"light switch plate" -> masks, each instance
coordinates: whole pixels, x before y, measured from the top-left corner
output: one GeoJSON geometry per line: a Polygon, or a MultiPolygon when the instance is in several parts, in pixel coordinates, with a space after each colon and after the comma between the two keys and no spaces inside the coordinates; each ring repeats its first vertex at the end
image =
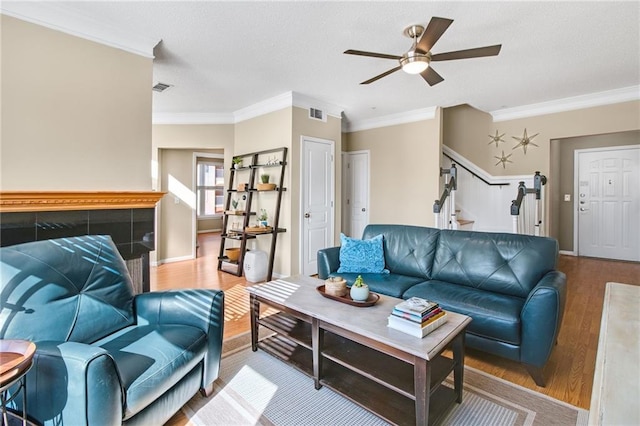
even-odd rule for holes
{"type": "Polygon", "coordinates": [[[568,201],[567,202],[571,201],[571,194],[564,194],[564,201],[568,201]]]}

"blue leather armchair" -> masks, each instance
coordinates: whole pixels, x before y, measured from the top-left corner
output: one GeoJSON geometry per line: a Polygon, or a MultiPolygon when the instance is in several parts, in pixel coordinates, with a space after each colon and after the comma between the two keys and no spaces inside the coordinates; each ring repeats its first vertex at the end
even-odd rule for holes
{"type": "MultiPolygon", "coordinates": [[[[224,293],[216,290],[184,290],[146,293],[134,296],[126,265],[109,236],[84,236],[34,242],[0,248],[1,287],[0,338],[31,340],[37,345],[32,368],[27,377],[27,407],[30,418],[45,425],[159,425],[164,423],[199,390],[206,394],[212,392],[212,384],[218,376],[221,356],[224,316],[224,293]]],[[[23,402],[18,398],[16,404],[19,409],[23,402]]]]}
{"type": "MultiPolygon", "coordinates": [[[[390,274],[361,274],[372,291],[406,299],[415,296],[437,301],[444,309],[468,315],[473,319],[466,331],[466,345],[487,352],[523,363],[537,384],[544,387],[543,368],[549,359],[561,326],[566,296],[566,276],[555,269],[558,256],[557,241],[550,238],[513,234],[442,230],[424,227],[397,225],[367,225],[362,238],[367,239],[382,234],[386,268],[390,274]]],[[[319,279],[340,275],[351,284],[358,274],[337,274],[340,264],[339,247],[321,249],[318,253],[319,279]]]]}

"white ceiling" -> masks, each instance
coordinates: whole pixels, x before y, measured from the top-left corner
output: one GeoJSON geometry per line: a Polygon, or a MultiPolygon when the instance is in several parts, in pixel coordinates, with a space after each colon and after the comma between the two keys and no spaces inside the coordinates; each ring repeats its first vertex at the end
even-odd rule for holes
{"type": "MultiPolygon", "coordinates": [[[[348,121],[354,122],[436,106],[451,106],[466,103],[488,112],[625,88],[637,93],[640,86],[640,2],[357,2],[309,1],[287,2],[260,2],[94,1],[53,3],[67,16],[76,15],[97,27],[96,23],[118,31],[123,38],[132,35],[163,41],[155,49],[154,80],[175,85],[169,91],[153,94],[153,113],[229,114],[286,92],[294,92],[341,106],[348,121]],[[401,33],[410,24],[426,24],[433,15],[455,20],[433,49],[435,53],[502,43],[500,56],[433,63],[434,69],[444,77],[444,82],[430,88],[419,76],[397,72],[367,86],[358,83],[398,65],[392,60],[344,55],[343,50],[353,49],[401,55],[410,47],[411,41],[401,33]]],[[[3,2],[7,7],[18,2],[3,2]]]]}

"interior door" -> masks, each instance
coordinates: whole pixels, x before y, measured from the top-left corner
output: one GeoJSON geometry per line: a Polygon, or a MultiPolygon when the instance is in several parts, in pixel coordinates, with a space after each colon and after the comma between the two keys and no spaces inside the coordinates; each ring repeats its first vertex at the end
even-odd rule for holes
{"type": "Polygon", "coordinates": [[[640,214],[640,180],[639,171],[640,147],[626,149],[577,151],[578,175],[577,209],[578,227],[578,255],[585,256],[635,261],[640,261],[640,229],[638,225],[640,214]]]}
{"type": "Polygon", "coordinates": [[[317,251],[323,248],[334,246],[334,159],[335,142],[316,138],[302,137],[301,196],[301,212],[302,216],[301,223],[301,270],[304,275],[312,275],[317,274],[317,251]]]}
{"type": "Polygon", "coordinates": [[[369,151],[360,151],[356,152],[348,153],[346,166],[347,170],[347,199],[346,201],[349,226],[348,229],[349,235],[354,238],[362,238],[364,229],[369,222],[369,151]]]}

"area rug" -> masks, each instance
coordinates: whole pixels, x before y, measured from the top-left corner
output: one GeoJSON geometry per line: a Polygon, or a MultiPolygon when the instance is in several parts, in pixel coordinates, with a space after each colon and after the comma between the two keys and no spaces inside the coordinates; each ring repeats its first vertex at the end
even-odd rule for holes
{"type": "MultiPolygon", "coordinates": [[[[214,394],[207,399],[197,394],[183,409],[191,424],[198,426],[237,425],[333,425],[388,425],[383,420],[327,388],[315,389],[311,378],[263,351],[253,352],[241,340],[228,343],[225,348],[226,355],[223,359],[220,378],[217,382],[214,394]]],[[[489,375],[473,368],[465,367],[464,399],[462,404],[455,404],[440,424],[444,425],[587,425],[588,411],[573,406],[489,375]]],[[[452,387],[452,382],[449,377],[446,384],[452,387]]]]}

